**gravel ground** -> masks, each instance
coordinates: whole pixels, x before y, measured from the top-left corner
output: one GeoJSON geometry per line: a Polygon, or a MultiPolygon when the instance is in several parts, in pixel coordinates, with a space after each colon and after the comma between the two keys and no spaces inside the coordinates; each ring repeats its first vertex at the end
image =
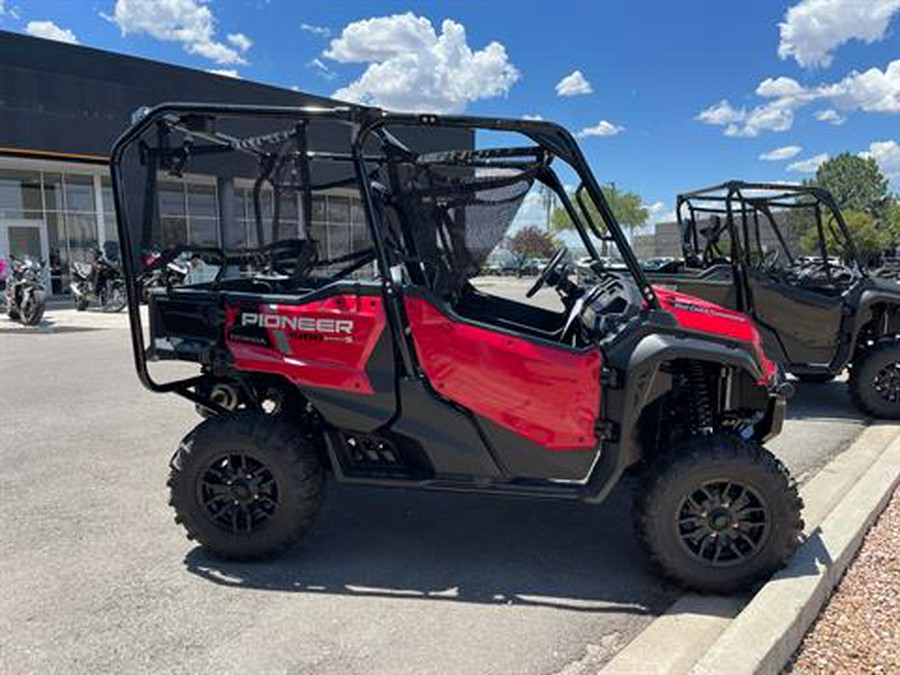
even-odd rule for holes
{"type": "Polygon", "coordinates": [[[888,506],[866,537],[862,547],[824,610],[803,642],[787,672],[815,674],[900,673],[900,491],[896,491],[888,506]]]}

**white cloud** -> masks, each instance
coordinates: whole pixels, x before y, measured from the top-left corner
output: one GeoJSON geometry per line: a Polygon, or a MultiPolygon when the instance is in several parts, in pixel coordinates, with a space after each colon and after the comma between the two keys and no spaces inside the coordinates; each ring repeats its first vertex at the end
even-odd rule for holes
{"type": "Polygon", "coordinates": [[[136,33],[146,33],[158,40],[181,43],[185,51],[192,54],[197,54],[221,64],[247,64],[237,50],[215,40],[214,18],[210,9],[202,0],[117,0],[112,16],[107,18],[118,25],[123,36],[136,33]]]}
{"type": "Polygon", "coordinates": [[[6,14],[5,4],[4,0],[0,0],[0,16],[2,16],[6,14]]]}
{"type": "Polygon", "coordinates": [[[735,109],[728,100],[723,99],[722,101],[702,111],[697,115],[696,119],[705,123],[709,124],[722,126],[736,123],[744,120],[746,116],[746,109],[735,109]]]}
{"type": "Polygon", "coordinates": [[[820,87],[816,92],[818,96],[831,100],[840,109],[860,109],[867,112],[880,112],[900,114],[900,60],[894,60],[882,71],[874,67],[862,73],[854,71],[837,83],[820,87]]]}
{"type": "Polygon", "coordinates": [[[756,94],[765,98],[775,98],[792,97],[802,94],[806,91],[796,80],[782,76],[777,78],[768,78],[762,81],[758,86],[756,90],[756,94]]]}
{"type": "Polygon", "coordinates": [[[236,69],[206,69],[206,72],[217,75],[237,79],[242,79],[241,75],[240,75],[236,69]]]}
{"type": "Polygon", "coordinates": [[[779,24],[781,37],[778,53],[782,59],[793,58],[803,67],[829,66],[832,61],[832,53],[837,47],[853,39],[871,43],[884,39],[893,15],[900,10],[900,0],[803,0],[787,10],[784,21],[779,24]]]}
{"type": "Polygon", "coordinates": [[[314,25],[306,23],[300,23],[300,29],[304,31],[309,32],[320,37],[327,38],[331,36],[331,29],[326,27],[314,25]]]}
{"type": "Polygon", "coordinates": [[[802,151],[802,146],[790,145],[782,147],[763,153],[759,157],[760,160],[769,161],[781,161],[794,157],[802,151]]]}
{"type": "Polygon", "coordinates": [[[868,151],[860,153],[861,156],[874,158],[878,164],[883,174],[895,184],[900,183],[900,143],[893,140],[881,141],[871,143],[868,151]]]}
{"type": "Polygon", "coordinates": [[[811,174],[816,172],[820,165],[829,159],[829,155],[827,153],[823,153],[810,158],[790,164],[787,168],[788,171],[811,174]]]}
{"type": "Polygon", "coordinates": [[[652,214],[656,214],[664,210],[666,206],[664,202],[660,201],[648,205],[646,204],[642,205],[642,207],[652,214]]]}
{"type": "Polygon", "coordinates": [[[472,101],[507,94],[519,77],[519,72],[509,60],[505,47],[496,41],[475,52],[468,45],[464,26],[451,20],[444,20],[439,35],[428,19],[409,12],[405,14],[367,19],[348,24],[323,55],[327,58],[346,63],[357,62],[369,64],[357,80],[334,92],[333,96],[338,99],[396,110],[407,110],[445,113],[462,111],[472,101]]]}
{"type": "Polygon", "coordinates": [[[797,105],[794,98],[773,99],[770,103],[758,106],[745,115],[742,126],[736,123],[729,124],[724,131],[727,136],[738,137],[757,137],[761,131],[773,131],[780,132],[789,130],[793,124],[794,116],[793,109],[797,105]]]}
{"type": "Polygon", "coordinates": [[[731,136],[755,137],[762,131],[787,131],[792,127],[795,111],[816,101],[829,101],[837,110],[820,111],[816,118],[834,124],[841,124],[845,119],[837,112],[857,110],[893,114],[900,114],[900,60],[894,60],[883,70],[874,67],[862,73],[853,71],[838,82],[822,84],[814,87],[805,88],[789,78],[766,79],[756,89],[757,94],[770,98],[768,102],[760,105],[748,112],[743,108],[737,109],[726,99],[700,112],[696,119],[705,123],[725,127],[724,134],[731,136]]]}
{"type": "Polygon", "coordinates": [[[79,44],[75,34],[70,30],[61,28],[51,21],[29,21],[24,32],[32,36],[62,42],[72,44],[79,44]]]}
{"type": "Polygon", "coordinates": [[[576,135],[581,138],[595,136],[614,136],[624,131],[625,127],[616,125],[606,120],[602,120],[596,125],[591,127],[587,127],[578,132],[576,135]]]}
{"type": "Polygon", "coordinates": [[[307,67],[315,69],[320,76],[327,80],[332,80],[337,76],[320,58],[314,58],[310,61],[306,63],[307,67]]]}
{"type": "Polygon", "coordinates": [[[545,119],[539,114],[524,114],[521,119],[532,121],[542,121],[545,119]]]}
{"type": "Polygon", "coordinates": [[[247,51],[253,46],[253,41],[243,33],[237,32],[239,33],[232,33],[227,35],[227,41],[242,53],[247,51]]]}
{"type": "Polygon", "coordinates": [[[583,75],[580,70],[576,70],[571,73],[560,80],[555,87],[557,95],[564,97],[568,97],[593,93],[592,85],[583,75]]]}
{"type": "Polygon", "coordinates": [[[819,121],[826,122],[836,126],[841,125],[846,121],[846,117],[842,116],[834,109],[825,109],[815,112],[815,118],[819,121]]]}

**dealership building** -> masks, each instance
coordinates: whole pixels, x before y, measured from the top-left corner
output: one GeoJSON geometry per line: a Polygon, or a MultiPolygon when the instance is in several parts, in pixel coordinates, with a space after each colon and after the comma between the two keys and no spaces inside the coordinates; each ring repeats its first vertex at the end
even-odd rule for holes
{"type": "MultiPolygon", "coordinates": [[[[134,112],[144,106],[173,101],[295,106],[333,104],[332,100],[168,64],[13,33],[0,31],[0,255],[32,255],[48,261],[53,294],[68,292],[69,265],[76,261],[89,261],[96,246],[108,251],[117,247],[115,212],[109,175],[108,156],[115,139],[127,128],[134,112]]],[[[174,237],[200,245],[215,245],[222,242],[219,207],[222,192],[214,177],[167,177],[158,185],[159,217],[174,237]]],[[[310,221],[320,246],[332,256],[347,252],[367,236],[358,195],[343,188],[315,194],[310,221]]],[[[236,218],[251,231],[252,211],[249,182],[228,187],[236,205],[236,218]]],[[[448,147],[447,132],[424,135],[413,131],[405,140],[420,151],[448,147]]],[[[300,203],[280,203],[283,222],[299,221],[300,203]]],[[[346,150],[346,138],[317,139],[335,150],[346,150]]]]}

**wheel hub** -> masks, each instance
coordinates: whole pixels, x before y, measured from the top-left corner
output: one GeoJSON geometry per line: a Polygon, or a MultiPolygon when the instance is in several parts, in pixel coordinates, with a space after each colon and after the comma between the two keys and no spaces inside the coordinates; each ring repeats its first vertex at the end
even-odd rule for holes
{"type": "Polygon", "coordinates": [[[873,381],[873,386],[876,392],[886,401],[892,403],[896,403],[900,402],[900,363],[891,363],[880,370],[875,377],[873,381]]]}
{"type": "Polygon", "coordinates": [[[707,565],[722,567],[739,564],[752,556],[763,547],[769,535],[770,523],[769,510],[759,494],[751,487],[735,481],[713,480],[702,484],[685,497],[677,515],[677,525],[680,542],[690,555],[707,565]]]}
{"type": "Polygon", "coordinates": [[[197,488],[197,496],[208,516],[216,525],[234,534],[250,534],[272,518],[278,505],[278,490],[276,482],[270,468],[249,454],[233,453],[221,457],[212,463],[200,477],[197,488]]]}

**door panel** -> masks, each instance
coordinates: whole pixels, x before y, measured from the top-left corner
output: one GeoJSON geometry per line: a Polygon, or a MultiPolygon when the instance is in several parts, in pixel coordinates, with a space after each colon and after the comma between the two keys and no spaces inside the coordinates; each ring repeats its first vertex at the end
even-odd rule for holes
{"type": "Polygon", "coordinates": [[[752,272],[748,272],[749,288],[754,308],[754,314],[758,321],[774,329],[785,351],[789,363],[829,364],[834,355],[842,317],[842,297],[824,294],[777,281],[752,272]]]}
{"type": "Polygon", "coordinates": [[[417,356],[433,389],[446,398],[544,448],[552,450],[591,449],[596,447],[595,423],[599,415],[601,354],[598,347],[580,351],[538,342],[450,317],[422,298],[408,295],[405,305],[417,356]]]}

